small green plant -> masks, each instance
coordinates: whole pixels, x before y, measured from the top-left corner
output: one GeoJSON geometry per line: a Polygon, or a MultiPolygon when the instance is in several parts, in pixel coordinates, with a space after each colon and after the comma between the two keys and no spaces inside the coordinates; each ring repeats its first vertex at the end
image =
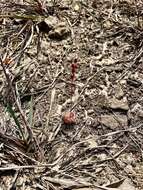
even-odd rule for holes
{"type": "Polygon", "coordinates": [[[22,135],[23,140],[26,141],[24,133],[20,123],[16,115],[14,109],[13,111],[12,104],[11,106],[8,102],[7,104],[6,111],[8,112],[13,119],[16,125],[16,126],[20,133],[20,139],[22,135]]]}

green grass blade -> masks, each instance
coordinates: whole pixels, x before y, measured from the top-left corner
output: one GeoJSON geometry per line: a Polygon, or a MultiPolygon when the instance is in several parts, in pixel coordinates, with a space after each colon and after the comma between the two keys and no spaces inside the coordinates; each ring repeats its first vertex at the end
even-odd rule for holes
{"type": "Polygon", "coordinates": [[[24,134],[20,124],[16,115],[11,105],[9,104],[7,104],[7,108],[6,111],[8,111],[8,112],[11,116],[13,118],[18,130],[19,130],[21,135],[22,135],[24,141],[25,139],[24,134]]]}

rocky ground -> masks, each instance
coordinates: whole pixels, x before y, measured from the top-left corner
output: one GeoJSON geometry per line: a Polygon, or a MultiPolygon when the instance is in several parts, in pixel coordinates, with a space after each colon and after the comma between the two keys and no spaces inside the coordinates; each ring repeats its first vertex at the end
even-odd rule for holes
{"type": "Polygon", "coordinates": [[[7,1],[0,0],[0,7],[0,55],[0,93],[0,184],[0,189],[35,189],[39,190],[54,189],[94,190],[143,190],[143,185],[143,123],[143,65],[142,61],[143,49],[143,20],[142,1],[128,0],[80,0],[42,1],[20,1],[13,0],[7,1]],[[66,112],[72,112],[74,116],[72,124],[62,119],[66,112]]]}

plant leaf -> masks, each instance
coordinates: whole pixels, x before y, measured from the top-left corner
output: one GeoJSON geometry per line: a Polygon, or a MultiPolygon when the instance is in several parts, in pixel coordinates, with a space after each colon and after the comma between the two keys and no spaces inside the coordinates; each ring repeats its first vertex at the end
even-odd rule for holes
{"type": "Polygon", "coordinates": [[[6,112],[7,110],[10,114],[12,118],[13,118],[18,130],[19,130],[23,138],[24,139],[25,139],[23,131],[17,117],[12,107],[9,103],[7,103],[7,107],[6,112]]]}

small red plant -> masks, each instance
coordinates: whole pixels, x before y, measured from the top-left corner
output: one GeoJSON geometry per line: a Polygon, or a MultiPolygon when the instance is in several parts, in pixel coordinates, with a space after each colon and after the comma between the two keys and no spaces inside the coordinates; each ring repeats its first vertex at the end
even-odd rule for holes
{"type": "Polygon", "coordinates": [[[76,116],[74,112],[73,112],[67,111],[69,112],[65,112],[63,116],[63,120],[65,124],[71,125],[76,123],[76,116]]]}
{"type": "MultiPolygon", "coordinates": [[[[73,62],[71,64],[71,97],[74,95],[75,91],[75,85],[74,83],[76,78],[77,64],[77,59],[75,58],[73,62]]],[[[71,111],[68,111],[64,113],[63,118],[63,122],[68,125],[72,125],[76,123],[76,116],[75,112],[71,111]]]]}

